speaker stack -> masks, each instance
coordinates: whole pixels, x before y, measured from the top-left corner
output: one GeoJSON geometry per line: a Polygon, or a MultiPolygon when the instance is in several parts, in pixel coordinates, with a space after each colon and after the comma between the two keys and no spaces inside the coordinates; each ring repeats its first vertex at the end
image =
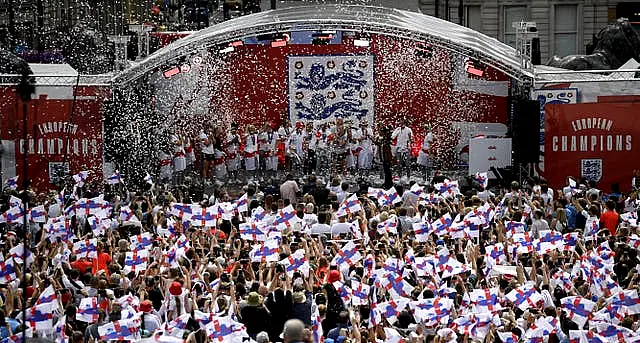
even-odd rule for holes
{"type": "Polygon", "coordinates": [[[521,164],[538,163],[540,155],[540,103],[536,100],[524,100],[520,99],[515,102],[511,122],[513,161],[521,164]]]}

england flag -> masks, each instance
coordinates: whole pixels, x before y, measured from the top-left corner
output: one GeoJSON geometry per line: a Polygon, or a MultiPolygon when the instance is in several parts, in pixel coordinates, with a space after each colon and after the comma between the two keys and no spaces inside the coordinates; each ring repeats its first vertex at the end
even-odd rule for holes
{"type": "Polygon", "coordinates": [[[293,225],[302,221],[296,214],[296,212],[292,205],[289,205],[278,212],[275,218],[274,224],[278,229],[283,230],[292,226],[293,225]]]}
{"type": "Polygon", "coordinates": [[[275,262],[279,260],[279,242],[275,239],[268,239],[268,240],[258,245],[254,246],[249,255],[253,263],[254,262],[275,262]]]}
{"type": "Polygon", "coordinates": [[[432,232],[432,228],[430,224],[431,223],[423,222],[419,222],[417,223],[413,223],[412,226],[414,233],[416,242],[427,242],[429,238],[430,233],[432,232]]]}
{"type": "Polygon", "coordinates": [[[124,267],[123,269],[127,274],[132,272],[136,273],[143,272],[147,269],[147,265],[149,258],[149,252],[144,249],[137,251],[126,252],[125,256],[124,267]]]}
{"type": "Polygon", "coordinates": [[[15,177],[8,178],[5,182],[10,189],[12,190],[16,190],[18,186],[17,182],[19,177],[20,176],[13,176],[15,177]]]}
{"type": "Polygon", "coordinates": [[[360,202],[355,192],[353,195],[343,201],[335,215],[338,217],[346,216],[351,214],[360,212],[362,209],[360,202]]]}
{"type": "Polygon", "coordinates": [[[139,334],[140,320],[135,318],[133,319],[128,319],[113,321],[109,323],[102,325],[98,327],[98,331],[101,340],[107,341],[118,340],[131,340],[136,341],[140,339],[139,334]]]}
{"type": "Polygon", "coordinates": [[[76,320],[82,321],[88,323],[96,323],[98,319],[99,314],[98,310],[99,310],[97,298],[95,297],[91,297],[87,298],[82,298],[78,307],[76,314],[76,320]]]}
{"type": "Polygon", "coordinates": [[[368,299],[370,290],[370,286],[352,279],[351,282],[351,292],[352,296],[351,300],[353,306],[360,306],[368,304],[368,299]]]}
{"type": "Polygon", "coordinates": [[[353,265],[362,259],[362,255],[361,255],[353,241],[350,241],[344,245],[337,253],[335,257],[333,258],[332,263],[340,267],[340,269],[347,268],[353,265]]]}
{"type": "Polygon", "coordinates": [[[534,285],[530,284],[525,284],[525,285],[517,287],[510,292],[506,295],[506,299],[510,301],[519,308],[523,311],[530,307],[538,307],[538,304],[543,302],[544,300],[543,296],[535,289],[534,285]]]}
{"type": "Polygon", "coordinates": [[[121,176],[119,171],[116,170],[112,175],[107,178],[107,183],[111,185],[118,184],[122,182],[121,176]]]}
{"type": "Polygon", "coordinates": [[[91,259],[97,258],[97,239],[87,239],[79,241],[74,243],[73,250],[74,254],[76,254],[78,258],[82,258],[91,259]]]}
{"type": "Polygon", "coordinates": [[[293,277],[294,272],[297,271],[301,272],[305,277],[309,277],[310,266],[308,261],[305,256],[305,249],[298,249],[298,250],[284,259],[278,262],[283,265],[288,276],[293,277]]]}
{"type": "Polygon", "coordinates": [[[502,307],[499,301],[501,297],[500,297],[498,288],[488,288],[484,289],[476,289],[472,290],[469,294],[471,303],[474,305],[475,311],[476,313],[489,312],[494,312],[501,311],[502,307]]]}
{"type": "Polygon", "coordinates": [[[266,224],[259,222],[255,221],[248,223],[240,223],[239,228],[240,234],[242,239],[257,242],[262,242],[267,240],[267,233],[266,224]]]}
{"type": "Polygon", "coordinates": [[[561,306],[567,315],[567,318],[577,324],[582,329],[587,321],[591,318],[591,314],[596,306],[596,303],[580,296],[569,296],[561,299],[561,306]]]}
{"type": "Polygon", "coordinates": [[[486,189],[488,185],[488,174],[487,172],[479,173],[479,172],[475,174],[475,179],[480,185],[483,189],[486,189]]]}
{"type": "Polygon", "coordinates": [[[83,186],[88,178],[89,172],[87,171],[82,171],[77,174],[73,175],[72,177],[76,183],[76,187],[83,187],[83,186]]]}
{"type": "Polygon", "coordinates": [[[31,222],[38,223],[46,223],[47,219],[47,213],[44,208],[44,204],[39,206],[33,207],[29,212],[29,219],[31,222]]]}

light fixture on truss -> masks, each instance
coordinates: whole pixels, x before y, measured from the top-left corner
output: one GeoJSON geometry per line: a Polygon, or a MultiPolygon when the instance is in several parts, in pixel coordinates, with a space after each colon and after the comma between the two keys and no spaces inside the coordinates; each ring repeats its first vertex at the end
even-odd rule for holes
{"type": "Polygon", "coordinates": [[[359,47],[369,47],[371,42],[371,38],[369,34],[363,32],[356,35],[353,41],[353,45],[359,47]]]}

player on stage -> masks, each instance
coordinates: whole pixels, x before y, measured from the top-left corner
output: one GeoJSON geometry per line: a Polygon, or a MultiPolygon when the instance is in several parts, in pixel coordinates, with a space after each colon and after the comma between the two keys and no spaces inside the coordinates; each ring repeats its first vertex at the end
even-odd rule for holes
{"type": "Polygon", "coordinates": [[[344,122],[342,118],[338,118],[332,135],[333,135],[332,147],[333,151],[333,176],[344,175],[346,167],[346,161],[348,137],[347,131],[345,127],[344,122]]]}
{"type": "Polygon", "coordinates": [[[202,177],[205,182],[210,181],[211,173],[211,169],[213,165],[214,155],[214,151],[212,143],[213,135],[213,128],[211,124],[207,124],[199,134],[200,147],[203,155],[202,168],[202,177]]]}
{"type": "Polygon", "coordinates": [[[257,131],[253,125],[248,125],[247,128],[246,134],[244,138],[244,158],[245,168],[248,175],[249,180],[253,180],[256,176],[256,170],[258,166],[258,146],[259,138],[256,132],[257,131]]]}
{"type": "Polygon", "coordinates": [[[434,137],[431,131],[429,124],[426,124],[425,129],[425,136],[424,136],[420,152],[419,152],[417,160],[417,164],[421,166],[423,170],[423,176],[426,183],[429,179],[429,168],[433,165],[432,156],[432,144],[434,137]]]}
{"type": "Polygon", "coordinates": [[[171,135],[170,139],[173,146],[173,184],[178,185],[182,183],[184,175],[184,171],[186,168],[186,161],[184,147],[184,139],[180,133],[176,131],[171,135]]]}
{"type": "Polygon", "coordinates": [[[277,146],[280,137],[276,131],[275,133],[272,125],[265,124],[263,131],[260,135],[259,143],[260,153],[260,162],[262,177],[276,177],[277,169],[278,165],[277,146]]]}
{"type": "Polygon", "coordinates": [[[374,153],[373,144],[373,133],[372,129],[368,127],[368,123],[365,119],[360,122],[359,136],[358,153],[358,168],[361,176],[367,176],[369,173],[372,167],[374,153]]]}
{"type": "MultiPolygon", "coordinates": [[[[291,133],[290,137],[288,139],[288,152],[287,156],[292,160],[291,166],[297,166],[297,168],[302,168],[302,160],[305,156],[304,155],[304,142],[307,135],[304,123],[297,121],[295,131],[291,133]]],[[[294,172],[293,169],[289,171],[294,172]]]]}
{"type": "Polygon", "coordinates": [[[225,152],[226,134],[222,126],[218,125],[214,131],[214,137],[212,143],[214,150],[214,161],[213,161],[216,179],[221,180],[225,179],[227,177],[226,154],[225,152]]]}
{"type": "Polygon", "coordinates": [[[392,134],[391,139],[396,140],[395,151],[395,156],[398,162],[397,170],[398,178],[402,178],[405,171],[408,179],[410,178],[410,170],[411,144],[413,141],[413,132],[411,128],[407,126],[407,120],[403,119],[400,127],[396,128],[392,134]]]}
{"type": "Polygon", "coordinates": [[[238,125],[235,123],[231,123],[229,132],[226,138],[226,165],[230,183],[241,183],[238,173],[240,166],[240,158],[239,153],[241,138],[237,131],[238,125]]]}

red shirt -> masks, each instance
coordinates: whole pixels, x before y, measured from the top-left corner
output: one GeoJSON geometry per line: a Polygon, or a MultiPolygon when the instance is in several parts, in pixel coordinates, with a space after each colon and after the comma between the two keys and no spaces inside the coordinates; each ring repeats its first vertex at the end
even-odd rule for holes
{"type": "Polygon", "coordinates": [[[617,228],[619,221],[619,215],[614,211],[607,211],[602,214],[600,218],[600,222],[602,223],[603,228],[604,228],[608,229],[611,235],[615,236],[617,228]]]}
{"type": "Polygon", "coordinates": [[[70,264],[72,268],[77,269],[83,274],[85,273],[87,268],[92,266],[94,264],[93,263],[83,258],[70,263],[70,264]]]}
{"type": "Polygon", "coordinates": [[[107,268],[109,263],[111,262],[111,256],[107,253],[103,252],[99,252],[96,259],[94,259],[94,268],[93,273],[96,274],[99,270],[103,270],[106,272],[108,272],[107,268]]]}

